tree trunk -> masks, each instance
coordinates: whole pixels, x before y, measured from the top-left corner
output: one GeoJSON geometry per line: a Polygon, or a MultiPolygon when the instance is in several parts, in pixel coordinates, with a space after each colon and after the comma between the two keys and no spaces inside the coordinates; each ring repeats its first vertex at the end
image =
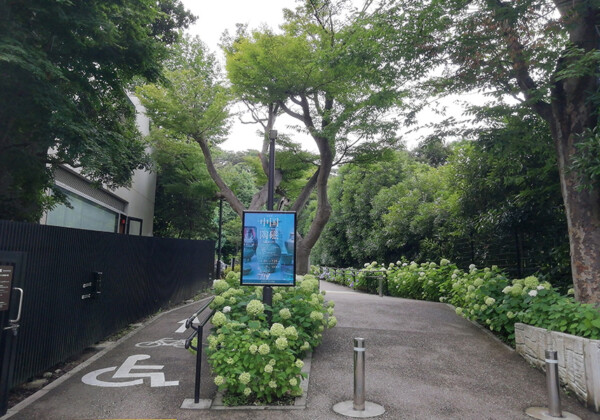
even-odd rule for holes
{"type": "Polygon", "coordinates": [[[300,240],[296,246],[296,274],[303,275],[309,272],[310,266],[310,260],[311,248],[306,247],[303,240],[300,240]]]}
{"type": "Polygon", "coordinates": [[[316,181],[317,197],[317,207],[316,212],[308,233],[298,241],[297,247],[296,264],[296,273],[302,275],[307,273],[309,269],[310,252],[318,239],[328,221],[331,214],[331,206],[328,200],[328,195],[327,190],[328,180],[333,164],[333,160],[334,154],[326,138],[315,138],[320,152],[320,165],[316,181]]]}
{"type": "MultiPolygon", "coordinates": [[[[577,152],[575,145],[585,137],[587,131],[595,128],[598,123],[597,103],[592,96],[598,91],[598,82],[594,75],[582,74],[581,75],[556,81],[552,91],[551,114],[550,123],[558,158],[559,173],[569,235],[572,274],[575,296],[578,302],[600,304],[600,205],[599,186],[595,185],[593,190],[578,189],[578,175],[571,167],[573,158],[577,152]]],[[[570,41],[585,52],[595,51],[599,43],[596,24],[598,9],[580,1],[555,1],[562,16],[572,20],[569,30],[570,41]]],[[[577,58],[563,57],[558,61],[557,72],[569,66],[577,58]]]]}
{"type": "Polygon", "coordinates": [[[575,144],[586,128],[592,128],[595,124],[595,112],[590,109],[590,104],[585,98],[577,99],[571,97],[568,102],[562,97],[558,97],[553,104],[553,117],[554,121],[552,129],[557,151],[562,194],[564,203],[569,235],[572,275],[576,301],[584,303],[600,304],[600,196],[596,185],[593,190],[578,189],[578,175],[570,168],[573,157],[576,151],[575,144]]]}

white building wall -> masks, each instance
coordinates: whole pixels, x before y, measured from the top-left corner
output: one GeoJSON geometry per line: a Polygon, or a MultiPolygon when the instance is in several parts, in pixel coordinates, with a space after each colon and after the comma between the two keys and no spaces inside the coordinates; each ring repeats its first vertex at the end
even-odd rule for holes
{"type": "MultiPolygon", "coordinates": [[[[138,218],[143,220],[142,227],[142,236],[153,236],[153,224],[156,184],[156,173],[147,171],[136,170],[133,175],[131,188],[120,188],[112,192],[128,202],[126,210],[128,217],[138,218]]],[[[143,136],[147,136],[150,131],[150,122],[145,113],[145,109],[141,104],[137,97],[130,95],[130,99],[134,105],[137,111],[136,121],[138,128],[143,136]]]]}
{"type": "MultiPolygon", "coordinates": [[[[75,194],[104,207],[111,211],[117,211],[119,215],[124,215],[128,218],[142,219],[142,236],[152,236],[156,185],[156,173],[143,170],[134,171],[130,188],[119,188],[115,190],[101,189],[90,189],[90,184],[81,174],[81,170],[65,165],[64,169],[57,171],[57,185],[75,194]],[[113,202],[115,198],[121,205],[115,206],[113,202]]],[[[136,96],[128,95],[136,110],[136,123],[142,135],[147,136],[150,131],[150,122],[145,114],[145,110],[136,96]]],[[[48,222],[45,214],[40,223],[44,224],[48,222]]]]}

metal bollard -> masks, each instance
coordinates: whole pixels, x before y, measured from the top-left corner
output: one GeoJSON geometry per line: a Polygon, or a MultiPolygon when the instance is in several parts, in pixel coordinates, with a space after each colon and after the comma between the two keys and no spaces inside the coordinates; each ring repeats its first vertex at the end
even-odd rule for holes
{"type": "Polygon", "coordinates": [[[556,351],[545,350],[546,374],[546,379],[548,395],[549,409],[549,416],[562,418],[562,413],[559,389],[558,359],[558,353],[556,351]]]}
{"type": "Polygon", "coordinates": [[[551,350],[545,350],[546,374],[546,379],[549,407],[530,407],[524,412],[529,416],[538,419],[545,420],[558,418],[566,420],[581,420],[581,418],[574,414],[567,412],[563,412],[561,408],[559,389],[558,358],[558,352],[551,350]]]}
{"type": "Polygon", "coordinates": [[[354,385],[353,408],[357,411],[365,411],[365,351],[364,338],[354,338],[354,385]]]}
{"type": "Polygon", "coordinates": [[[354,390],[353,401],[343,401],[338,403],[333,406],[333,411],[339,414],[350,417],[363,418],[375,417],[385,413],[384,407],[378,404],[365,400],[365,338],[354,338],[354,390]]]}
{"type": "Polygon", "coordinates": [[[379,296],[382,297],[383,297],[383,276],[379,276],[379,296]]]}

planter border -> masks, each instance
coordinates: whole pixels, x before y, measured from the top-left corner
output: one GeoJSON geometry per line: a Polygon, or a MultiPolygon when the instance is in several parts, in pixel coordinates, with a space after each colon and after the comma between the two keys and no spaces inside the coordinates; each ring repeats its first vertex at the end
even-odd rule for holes
{"type": "Polygon", "coordinates": [[[558,352],[559,375],[561,383],[574,393],[588,408],[600,413],[600,340],[591,340],[586,338],[549,330],[520,323],[515,323],[515,331],[516,351],[533,365],[543,370],[545,369],[545,350],[554,350],[558,352]]]}

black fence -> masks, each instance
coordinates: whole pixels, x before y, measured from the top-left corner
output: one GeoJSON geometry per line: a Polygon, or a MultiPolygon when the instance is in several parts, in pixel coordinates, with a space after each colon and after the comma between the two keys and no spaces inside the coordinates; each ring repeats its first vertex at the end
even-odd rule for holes
{"type": "Polygon", "coordinates": [[[215,242],[168,239],[123,235],[40,225],[0,221],[0,265],[14,265],[15,275],[12,286],[24,289],[23,310],[17,340],[12,385],[18,384],[79,352],[134,322],[170,304],[178,303],[193,296],[200,290],[211,287],[215,242]]]}
{"type": "MultiPolygon", "coordinates": [[[[549,274],[553,267],[562,266],[567,282],[571,281],[569,266],[569,239],[566,231],[559,230],[555,231],[539,230],[531,232],[516,232],[492,235],[474,235],[469,238],[456,239],[452,244],[452,251],[446,254],[451,261],[461,268],[467,269],[470,264],[475,264],[478,268],[489,267],[496,265],[515,278],[520,278],[540,272],[549,274]]],[[[555,283],[558,279],[553,279],[555,283]]]]}

